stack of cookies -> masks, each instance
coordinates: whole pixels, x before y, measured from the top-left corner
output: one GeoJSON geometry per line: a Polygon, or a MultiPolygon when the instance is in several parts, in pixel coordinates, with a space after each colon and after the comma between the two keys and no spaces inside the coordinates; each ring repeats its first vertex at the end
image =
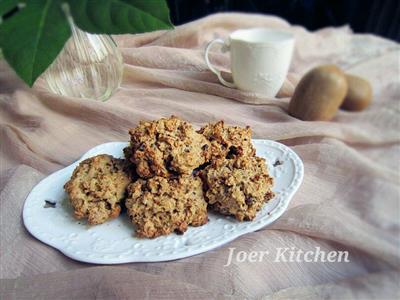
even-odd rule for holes
{"type": "Polygon", "coordinates": [[[201,226],[208,222],[207,208],[226,215],[233,215],[238,221],[252,220],[265,202],[272,198],[272,179],[268,174],[264,159],[255,156],[255,150],[251,142],[251,131],[249,127],[244,128],[227,126],[221,121],[214,124],[208,124],[197,132],[190,123],[173,116],[167,119],[162,119],[150,122],[143,122],[129,131],[131,138],[129,146],[124,149],[125,160],[117,159],[107,155],[101,155],[85,160],[76,168],[70,180],[64,187],[68,193],[77,218],[87,218],[89,224],[99,224],[119,215],[121,204],[124,200],[128,215],[136,228],[136,234],[140,237],[152,238],[174,232],[184,233],[189,226],[201,226]]]}
{"type": "Polygon", "coordinates": [[[182,233],[186,231],[189,225],[196,226],[204,225],[208,221],[207,212],[207,204],[204,198],[201,179],[193,174],[193,170],[204,164],[208,159],[209,141],[202,135],[195,131],[192,125],[175,117],[149,122],[140,122],[139,126],[129,131],[131,139],[129,148],[124,151],[127,159],[136,167],[136,172],[140,179],[128,186],[128,195],[126,201],[126,206],[129,217],[136,226],[136,235],[150,238],[168,234],[172,232],[182,233]]]}
{"type": "Polygon", "coordinates": [[[273,178],[269,176],[267,169],[265,159],[255,156],[255,150],[251,142],[251,131],[250,127],[242,128],[234,126],[226,126],[222,120],[216,123],[207,125],[198,131],[209,140],[211,145],[211,158],[209,164],[200,173],[204,183],[205,197],[209,207],[213,210],[222,214],[234,216],[238,221],[249,221],[254,219],[264,203],[270,200],[274,195],[271,189],[273,184],[273,178]]]}

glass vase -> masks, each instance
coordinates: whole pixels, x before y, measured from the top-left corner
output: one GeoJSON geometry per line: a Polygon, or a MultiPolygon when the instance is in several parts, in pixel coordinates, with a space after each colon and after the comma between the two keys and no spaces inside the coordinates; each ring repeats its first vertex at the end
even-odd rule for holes
{"type": "Polygon", "coordinates": [[[66,96],[86,98],[104,101],[108,99],[119,86],[121,82],[123,70],[123,62],[121,54],[115,43],[111,37],[107,35],[97,34],[91,34],[81,30],[70,21],[72,35],[56,59],[52,64],[45,72],[43,76],[47,83],[50,90],[55,93],[66,96]]]}

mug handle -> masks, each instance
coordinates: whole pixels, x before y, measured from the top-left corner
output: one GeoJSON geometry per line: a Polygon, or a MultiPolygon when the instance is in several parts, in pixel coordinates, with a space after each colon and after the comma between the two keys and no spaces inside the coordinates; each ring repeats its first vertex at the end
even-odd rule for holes
{"type": "Polygon", "coordinates": [[[223,45],[222,49],[221,50],[223,53],[230,50],[228,45],[221,39],[215,39],[208,43],[208,44],[205,51],[205,55],[204,55],[206,63],[208,67],[218,78],[221,83],[226,86],[232,88],[236,88],[236,86],[234,83],[226,81],[222,76],[220,71],[215,68],[211,63],[209,59],[209,52],[214,43],[218,43],[223,45]]]}

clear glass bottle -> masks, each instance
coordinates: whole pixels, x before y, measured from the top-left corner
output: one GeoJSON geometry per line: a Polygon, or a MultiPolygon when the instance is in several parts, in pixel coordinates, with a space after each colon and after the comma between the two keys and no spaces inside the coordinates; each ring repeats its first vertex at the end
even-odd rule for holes
{"type": "Polygon", "coordinates": [[[99,34],[92,34],[82,31],[74,24],[70,15],[69,18],[72,35],[56,59],[43,75],[48,84],[49,89],[56,94],[75,97],[87,98],[104,101],[108,99],[119,86],[121,82],[123,70],[123,62],[121,54],[115,43],[110,36],[99,34]]]}

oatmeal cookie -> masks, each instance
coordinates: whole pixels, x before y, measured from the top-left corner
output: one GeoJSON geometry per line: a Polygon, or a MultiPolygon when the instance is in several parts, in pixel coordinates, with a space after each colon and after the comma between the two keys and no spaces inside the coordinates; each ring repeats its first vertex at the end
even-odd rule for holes
{"type": "Polygon", "coordinates": [[[74,210],[75,217],[79,219],[84,218],[88,218],[88,223],[92,225],[103,223],[109,219],[117,217],[121,210],[120,202],[124,198],[127,185],[131,182],[130,176],[124,172],[124,160],[113,158],[112,156],[103,154],[83,160],[74,171],[70,180],[64,186],[65,191],[68,193],[70,201],[74,210]]]}
{"type": "Polygon", "coordinates": [[[132,182],[136,181],[139,177],[137,173],[136,172],[136,168],[135,164],[131,161],[132,153],[132,148],[129,146],[128,146],[123,149],[124,157],[125,157],[123,161],[124,162],[123,167],[124,171],[128,174],[131,179],[131,183],[132,182]]]}
{"type": "Polygon", "coordinates": [[[204,181],[206,191],[205,196],[210,208],[220,213],[227,215],[233,215],[238,221],[251,220],[255,218],[257,212],[262,208],[263,204],[272,198],[274,194],[271,190],[273,183],[273,178],[269,176],[264,159],[259,157],[238,156],[231,159],[221,159],[215,160],[200,173],[204,181]]]}
{"type": "Polygon", "coordinates": [[[210,154],[213,159],[224,158],[231,158],[236,155],[255,156],[255,150],[252,144],[251,139],[251,130],[249,126],[243,128],[236,126],[228,126],[224,124],[224,121],[220,121],[214,124],[208,124],[200,129],[198,132],[206,137],[211,143],[210,154]]]}
{"type": "Polygon", "coordinates": [[[163,118],[159,120],[150,122],[140,122],[139,126],[130,130],[132,155],[131,160],[136,166],[136,170],[139,176],[143,178],[149,178],[155,176],[169,177],[184,174],[191,174],[193,170],[208,160],[208,154],[209,142],[203,135],[199,134],[195,131],[190,123],[181,120],[174,115],[167,119],[163,118]]]}
{"type": "Polygon", "coordinates": [[[174,231],[178,233],[184,233],[187,229],[189,225],[196,226],[204,225],[208,221],[207,212],[207,204],[204,198],[201,179],[190,175],[183,175],[176,178],[166,178],[157,176],[149,179],[140,179],[128,186],[128,197],[125,203],[129,217],[136,226],[136,232],[139,237],[155,238],[161,235],[167,235],[174,231]]]}

